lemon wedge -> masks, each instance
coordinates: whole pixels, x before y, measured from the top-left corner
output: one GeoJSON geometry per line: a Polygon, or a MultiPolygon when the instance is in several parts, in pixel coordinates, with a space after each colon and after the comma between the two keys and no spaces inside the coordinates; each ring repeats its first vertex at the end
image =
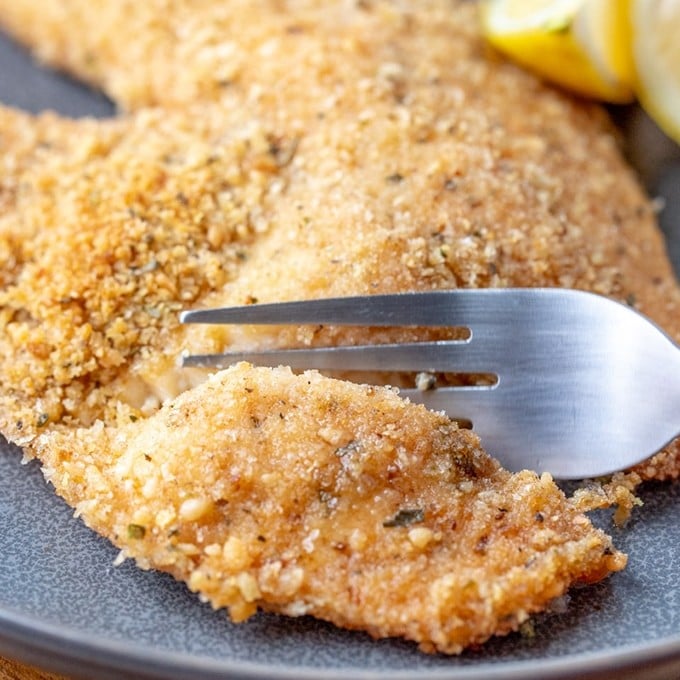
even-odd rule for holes
{"type": "MultiPolygon", "coordinates": [[[[547,79],[584,96],[616,103],[633,101],[633,68],[630,55],[630,34],[627,10],[627,0],[483,0],[480,6],[483,31],[489,42],[512,59],[547,79]]],[[[653,0],[638,5],[655,4],[653,0]]]]}
{"type": "Polygon", "coordinates": [[[680,144],[680,0],[628,0],[632,30],[632,54],[634,66],[634,88],[642,106],[667,134],[680,144]]]}

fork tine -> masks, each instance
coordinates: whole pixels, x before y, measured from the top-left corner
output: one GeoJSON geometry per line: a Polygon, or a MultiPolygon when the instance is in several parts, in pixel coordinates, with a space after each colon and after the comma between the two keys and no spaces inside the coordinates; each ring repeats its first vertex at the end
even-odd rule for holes
{"type": "Polygon", "coordinates": [[[184,323],[229,324],[322,324],[378,326],[430,326],[467,327],[472,332],[468,340],[355,347],[311,348],[184,356],[183,366],[224,366],[243,360],[269,365],[287,365],[298,368],[377,371],[386,370],[482,373],[523,371],[521,362],[508,363],[508,349],[521,337],[524,357],[532,356],[532,345],[538,358],[547,356],[541,350],[548,343],[564,349],[591,327],[592,317],[584,313],[584,302],[591,310],[590,314],[598,315],[600,305],[612,304],[589,293],[559,289],[463,289],[309,300],[186,311],[179,318],[184,323]],[[545,330],[535,321],[553,316],[558,308],[565,323],[545,334],[545,330]]]}
{"type": "MultiPolygon", "coordinates": [[[[436,410],[445,410],[451,417],[469,419],[488,450],[512,469],[528,467],[566,478],[597,476],[628,467],[657,451],[677,435],[677,414],[680,409],[680,383],[671,377],[680,374],[680,353],[674,341],[634,310],[595,294],[563,289],[487,289],[432,292],[345,298],[184,313],[182,321],[207,323],[344,324],[354,325],[468,327],[471,335],[464,341],[285,350],[267,355],[272,363],[305,367],[311,357],[315,368],[379,370],[421,370],[496,374],[498,381],[492,386],[468,388],[441,388],[431,391],[402,393],[436,410]]],[[[253,359],[254,354],[228,355],[228,360],[253,359]]],[[[214,359],[199,357],[184,360],[188,364],[214,359]]]]}
{"type": "Polygon", "coordinates": [[[181,313],[180,318],[181,323],[230,324],[321,324],[373,326],[467,326],[487,319],[497,311],[507,310],[507,300],[494,289],[468,291],[470,290],[453,290],[371,295],[260,304],[187,311],[181,313]],[[485,299],[480,303],[480,293],[485,299]]]}
{"type": "Polygon", "coordinates": [[[319,370],[396,371],[413,371],[483,373],[498,367],[498,352],[485,352],[483,347],[471,354],[467,348],[473,339],[411,343],[322,347],[257,351],[231,352],[222,354],[188,355],[182,358],[182,366],[210,366],[223,367],[242,361],[248,361],[260,365],[273,366],[286,365],[296,369],[315,368],[319,370]]]}
{"type": "Polygon", "coordinates": [[[230,324],[317,324],[330,323],[338,325],[412,325],[413,304],[417,304],[416,294],[404,294],[402,295],[381,295],[307,300],[188,311],[181,314],[180,319],[182,323],[230,324]]]}
{"type": "Polygon", "coordinates": [[[584,291],[549,288],[528,289],[462,289],[358,296],[271,303],[183,311],[180,316],[181,323],[284,325],[288,324],[377,326],[446,327],[473,327],[477,338],[484,335],[497,336],[500,328],[509,338],[548,315],[552,318],[556,309],[569,317],[574,326],[569,332],[588,327],[583,315],[585,304],[596,316],[600,307],[609,303],[604,298],[584,291]]]}

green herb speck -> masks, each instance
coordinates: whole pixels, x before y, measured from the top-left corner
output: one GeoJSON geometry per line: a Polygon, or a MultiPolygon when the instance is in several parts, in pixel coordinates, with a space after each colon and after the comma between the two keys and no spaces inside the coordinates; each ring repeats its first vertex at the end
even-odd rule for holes
{"type": "Polygon", "coordinates": [[[129,524],[127,528],[127,532],[128,538],[136,540],[143,539],[147,530],[144,526],[136,524],[129,524]]]}
{"type": "Polygon", "coordinates": [[[424,518],[424,510],[419,508],[414,508],[412,509],[401,509],[391,518],[383,522],[383,527],[404,527],[416,523],[422,522],[424,518]]]}

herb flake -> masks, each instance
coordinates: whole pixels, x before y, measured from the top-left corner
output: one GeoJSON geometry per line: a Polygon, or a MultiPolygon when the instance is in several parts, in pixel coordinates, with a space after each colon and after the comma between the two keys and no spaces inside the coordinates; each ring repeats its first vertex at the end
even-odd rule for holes
{"type": "Polygon", "coordinates": [[[129,524],[127,527],[127,534],[129,539],[138,540],[143,539],[146,533],[146,529],[144,526],[137,524],[129,524]]]}
{"type": "Polygon", "coordinates": [[[404,527],[416,523],[422,522],[424,518],[424,510],[419,508],[412,508],[410,509],[401,509],[391,518],[383,522],[383,527],[404,527]]]}

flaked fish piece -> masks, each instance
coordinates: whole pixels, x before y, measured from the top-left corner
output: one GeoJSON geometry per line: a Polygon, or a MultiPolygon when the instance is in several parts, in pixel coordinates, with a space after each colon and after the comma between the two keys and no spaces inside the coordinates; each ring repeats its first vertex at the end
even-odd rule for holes
{"type": "Polygon", "coordinates": [[[406,402],[390,389],[356,385],[307,372],[296,377],[288,369],[268,369],[239,364],[165,404],[152,418],[119,426],[45,434],[35,444],[49,479],[88,525],[104,535],[140,564],[170,572],[217,607],[228,607],[232,620],[241,621],[260,608],[293,616],[309,614],[344,627],[364,630],[376,637],[401,636],[416,641],[423,650],[457,653],[467,646],[513,630],[576,582],[593,582],[625,566],[626,557],[567,500],[548,475],[507,472],[481,449],[477,436],[443,416],[406,402]]]}
{"type": "MultiPolygon", "coordinates": [[[[569,99],[488,53],[477,32],[473,3],[429,0],[420,4],[383,2],[150,2],[140,3],[18,0],[0,6],[0,21],[48,60],[102,87],[130,112],[110,121],[67,121],[51,114],[35,117],[0,107],[0,431],[40,460],[57,490],[88,523],[145,566],[169,571],[240,621],[259,608],[295,615],[307,613],[379,636],[402,635],[431,650],[450,652],[513,629],[576,582],[598,580],[626,561],[545,475],[507,473],[483,453],[476,436],[386,390],[242,365],[212,377],[178,368],[180,352],[215,352],[230,347],[368,342],[387,338],[381,330],[324,327],[183,329],[177,321],[180,308],[309,297],[483,286],[568,286],[594,291],[633,304],[680,338],[680,297],[649,202],[620,155],[616,136],[600,109],[569,99]]],[[[678,477],[680,466],[677,444],[645,464],[643,477],[678,477]]],[[[421,329],[409,329],[391,340],[426,338],[421,329]]]]}

